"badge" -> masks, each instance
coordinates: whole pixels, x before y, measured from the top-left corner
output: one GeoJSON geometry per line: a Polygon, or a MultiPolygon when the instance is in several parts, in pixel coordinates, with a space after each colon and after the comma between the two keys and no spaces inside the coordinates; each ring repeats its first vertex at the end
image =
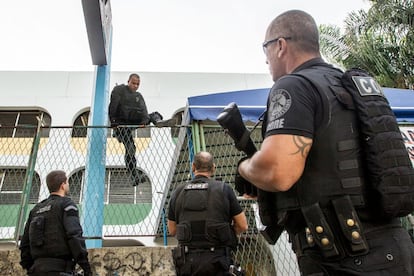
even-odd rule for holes
{"type": "Polygon", "coordinates": [[[271,94],[270,105],[269,111],[271,112],[270,116],[269,117],[269,121],[272,121],[278,118],[279,118],[286,113],[289,109],[291,105],[292,101],[290,94],[284,89],[278,89],[276,92],[271,94]]]}

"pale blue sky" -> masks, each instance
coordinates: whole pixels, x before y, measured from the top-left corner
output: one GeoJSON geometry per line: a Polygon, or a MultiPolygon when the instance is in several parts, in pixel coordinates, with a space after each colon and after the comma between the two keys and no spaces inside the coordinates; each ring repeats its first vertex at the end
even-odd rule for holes
{"type": "MultiPolygon", "coordinates": [[[[112,56],[111,71],[221,72],[256,73],[268,73],[261,47],[265,31],[271,20],[281,12],[291,9],[301,9],[312,14],[318,24],[332,24],[342,27],[346,15],[353,10],[367,9],[369,2],[365,0],[332,1],[310,0],[273,1],[269,0],[211,0],[207,1],[193,0],[111,0],[113,33],[112,56]]],[[[0,47],[0,71],[27,70],[78,71],[92,71],[96,68],[92,65],[83,14],[81,0],[8,0],[3,2],[0,11],[0,28],[2,36],[0,47]]]]}

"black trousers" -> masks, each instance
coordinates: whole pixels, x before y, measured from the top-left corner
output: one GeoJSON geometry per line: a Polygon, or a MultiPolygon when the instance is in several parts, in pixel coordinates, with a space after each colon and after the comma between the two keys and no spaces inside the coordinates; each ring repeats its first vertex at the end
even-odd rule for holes
{"type": "Polygon", "coordinates": [[[136,159],[135,155],[136,151],[136,148],[133,136],[134,129],[133,128],[125,127],[121,127],[115,129],[114,133],[118,141],[122,142],[124,146],[125,150],[125,155],[124,157],[125,165],[130,175],[131,180],[132,180],[134,185],[137,185],[139,183],[138,176],[136,169],[137,162],[136,159]]]}
{"type": "Polygon", "coordinates": [[[321,276],[332,275],[336,276],[349,275],[372,276],[403,276],[414,276],[414,245],[407,231],[399,226],[394,228],[379,228],[366,234],[367,241],[370,249],[366,255],[352,257],[348,256],[338,260],[329,260],[323,257],[320,251],[316,248],[310,248],[303,250],[298,258],[298,263],[301,275],[314,276],[321,276]]]}
{"type": "Polygon", "coordinates": [[[231,275],[229,271],[232,262],[231,258],[224,249],[222,250],[211,251],[207,249],[205,250],[196,250],[190,251],[185,254],[185,258],[184,263],[178,266],[176,264],[176,271],[178,276],[212,276],[210,275],[218,276],[231,275]]]}

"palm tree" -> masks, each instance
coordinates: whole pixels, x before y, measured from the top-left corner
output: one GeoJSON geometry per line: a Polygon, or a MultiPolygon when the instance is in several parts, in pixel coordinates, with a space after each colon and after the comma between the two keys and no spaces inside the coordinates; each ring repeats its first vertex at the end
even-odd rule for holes
{"type": "Polygon", "coordinates": [[[344,68],[358,67],[364,69],[374,76],[381,85],[387,87],[410,88],[414,88],[414,2],[411,0],[381,0],[377,1],[370,1],[372,5],[368,12],[361,10],[352,12],[346,17],[345,24],[344,35],[339,27],[331,25],[319,25],[320,33],[321,51],[328,61],[344,68]]]}

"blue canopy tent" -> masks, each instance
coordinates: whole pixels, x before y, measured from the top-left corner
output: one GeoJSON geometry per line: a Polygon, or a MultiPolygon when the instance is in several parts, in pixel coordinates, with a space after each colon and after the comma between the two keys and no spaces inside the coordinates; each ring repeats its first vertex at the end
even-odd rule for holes
{"type": "MultiPolygon", "coordinates": [[[[222,112],[223,108],[232,102],[235,102],[238,106],[242,115],[243,121],[247,121],[256,122],[265,109],[267,98],[270,88],[245,90],[217,93],[191,97],[188,98],[189,111],[191,120],[207,120],[216,121],[217,116],[222,112]]],[[[414,123],[414,90],[388,88],[382,88],[399,122],[414,123]]]]}

